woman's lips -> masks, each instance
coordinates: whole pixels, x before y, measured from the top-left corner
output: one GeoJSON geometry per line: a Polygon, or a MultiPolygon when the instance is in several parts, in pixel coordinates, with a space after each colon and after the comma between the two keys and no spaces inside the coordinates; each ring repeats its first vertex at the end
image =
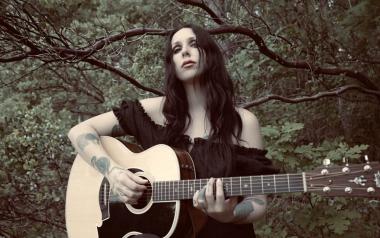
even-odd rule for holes
{"type": "Polygon", "coordinates": [[[193,61],[186,61],[182,64],[182,68],[188,68],[193,66],[194,64],[195,66],[195,62],[193,61]]]}

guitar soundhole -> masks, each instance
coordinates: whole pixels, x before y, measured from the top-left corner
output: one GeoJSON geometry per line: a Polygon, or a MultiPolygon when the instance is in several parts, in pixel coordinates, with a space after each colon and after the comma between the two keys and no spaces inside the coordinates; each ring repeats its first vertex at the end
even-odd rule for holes
{"type": "Polygon", "coordinates": [[[137,202],[138,203],[131,206],[135,208],[136,209],[141,209],[147,206],[150,201],[151,201],[152,197],[152,187],[150,182],[146,177],[142,176],[139,176],[142,178],[146,180],[148,180],[148,184],[146,184],[147,189],[146,190],[137,202]]]}

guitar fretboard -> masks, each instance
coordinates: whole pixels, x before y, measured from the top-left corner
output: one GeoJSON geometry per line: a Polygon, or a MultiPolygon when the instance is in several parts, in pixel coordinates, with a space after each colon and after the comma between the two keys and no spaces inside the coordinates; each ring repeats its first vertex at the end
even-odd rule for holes
{"type": "MultiPolygon", "coordinates": [[[[304,174],[279,174],[275,175],[250,176],[238,177],[230,177],[222,178],[225,197],[238,196],[248,196],[253,195],[266,194],[300,192],[305,192],[304,181],[304,174]]],[[[153,201],[166,201],[191,199],[196,191],[202,189],[207,183],[209,179],[196,179],[194,180],[164,181],[158,181],[153,183],[153,201]]]]}

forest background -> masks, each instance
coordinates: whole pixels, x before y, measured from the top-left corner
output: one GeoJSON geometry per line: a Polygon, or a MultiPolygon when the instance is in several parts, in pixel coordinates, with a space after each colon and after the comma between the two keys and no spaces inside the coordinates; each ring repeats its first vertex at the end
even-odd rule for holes
{"type": "MultiPolygon", "coordinates": [[[[284,173],[289,173],[314,170],[326,157],[336,164],[342,164],[342,157],[349,159],[349,163],[364,163],[363,155],[367,154],[371,160],[379,160],[377,153],[380,147],[380,84],[378,79],[380,70],[380,0],[295,0],[291,1],[199,0],[156,1],[138,0],[105,1],[101,0],[2,0],[0,4],[0,182],[0,237],[66,237],[64,214],[66,184],[75,153],[66,135],[70,127],[91,116],[110,110],[124,99],[139,99],[162,94],[164,73],[163,62],[163,49],[167,30],[188,22],[200,25],[210,30],[221,46],[235,86],[238,104],[254,112],[260,120],[268,155],[284,173]]],[[[270,206],[264,219],[254,224],[258,237],[380,237],[380,216],[379,201],[365,198],[327,198],[308,193],[270,196],[270,206]]]]}

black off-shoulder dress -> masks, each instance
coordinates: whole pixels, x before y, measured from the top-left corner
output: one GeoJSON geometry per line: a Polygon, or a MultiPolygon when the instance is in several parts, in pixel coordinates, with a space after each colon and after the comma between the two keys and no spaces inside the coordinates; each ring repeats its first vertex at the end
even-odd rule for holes
{"type": "MultiPolygon", "coordinates": [[[[123,101],[119,107],[113,109],[114,114],[118,119],[121,126],[126,133],[135,137],[139,144],[145,149],[158,144],[165,144],[175,147],[185,149],[189,148],[189,143],[193,144],[190,154],[194,162],[197,178],[202,178],[234,176],[273,174],[278,172],[273,166],[271,161],[265,157],[267,151],[254,148],[249,148],[238,145],[234,145],[226,146],[219,143],[210,142],[206,139],[202,138],[196,138],[192,139],[188,136],[184,135],[174,141],[169,141],[165,136],[170,128],[155,123],[144,110],[140,102],[136,101],[123,101]],[[232,163],[227,172],[227,163],[232,163]]],[[[211,218],[209,218],[206,224],[198,235],[198,238],[214,237],[223,238],[231,237],[244,238],[250,238],[255,237],[253,226],[252,224],[241,224],[221,223],[211,218]]]]}

